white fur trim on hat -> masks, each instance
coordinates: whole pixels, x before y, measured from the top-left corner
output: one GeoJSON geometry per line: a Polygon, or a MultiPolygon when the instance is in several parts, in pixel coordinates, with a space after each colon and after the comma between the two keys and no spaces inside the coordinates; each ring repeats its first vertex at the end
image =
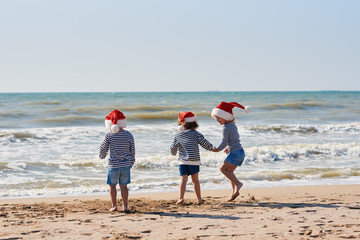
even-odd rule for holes
{"type": "Polygon", "coordinates": [[[230,113],[218,108],[214,108],[211,113],[211,116],[214,118],[219,117],[228,121],[232,121],[234,118],[233,114],[230,113]]]}
{"type": "Polygon", "coordinates": [[[105,120],[105,127],[109,130],[115,133],[119,131],[121,127],[122,128],[125,128],[127,123],[126,119],[119,119],[121,120],[117,120],[117,124],[112,124],[111,120],[105,120]]]}
{"type": "Polygon", "coordinates": [[[194,117],[188,117],[184,118],[184,121],[187,123],[192,122],[196,122],[197,120],[196,116],[192,116],[194,117]]]}

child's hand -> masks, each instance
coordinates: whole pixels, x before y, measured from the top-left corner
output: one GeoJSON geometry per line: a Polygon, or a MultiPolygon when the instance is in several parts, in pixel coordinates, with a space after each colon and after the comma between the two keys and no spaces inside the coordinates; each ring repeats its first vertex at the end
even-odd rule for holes
{"type": "Polygon", "coordinates": [[[224,151],[224,153],[229,154],[229,149],[227,147],[224,151]]]}
{"type": "Polygon", "coordinates": [[[219,150],[215,147],[212,147],[214,148],[210,150],[213,152],[219,152],[219,150]]]}

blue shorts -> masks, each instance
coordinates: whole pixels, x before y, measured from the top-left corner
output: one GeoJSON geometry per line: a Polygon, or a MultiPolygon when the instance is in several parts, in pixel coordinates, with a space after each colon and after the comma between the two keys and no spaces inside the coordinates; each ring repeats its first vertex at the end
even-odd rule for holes
{"type": "Polygon", "coordinates": [[[118,184],[119,183],[121,185],[126,185],[130,183],[130,172],[131,166],[127,166],[129,167],[111,168],[109,168],[108,171],[107,184],[113,186],[118,184]]]}
{"type": "Polygon", "coordinates": [[[233,165],[237,166],[241,166],[243,162],[245,157],[245,153],[243,149],[239,149],[241,150],[235,150],[237,151],[230,152],[225,160],[227,162],[233,165]]]}
{"type": "Polygon", "coordinates": [[[180,176],[185,175],[193,175],[199,172],[200,168],[200,166],[196,165],[179,165],[180,176]]]}

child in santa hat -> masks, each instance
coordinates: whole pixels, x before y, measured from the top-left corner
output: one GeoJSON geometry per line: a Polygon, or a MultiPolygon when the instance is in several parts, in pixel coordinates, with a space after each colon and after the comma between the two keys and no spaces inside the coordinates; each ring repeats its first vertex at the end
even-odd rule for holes
{"type": "Polygon", "coordinates": [[[105,126],[110,132],[106,134],[105,138],[100,147],[100,152],[99,157],[104,160],[110,149],[110,156],[108,162],[108,172],[107,183],[110,188],[110,194],[112,203],[112,207],[109,211],[118,211],[117,202],[117,194],[116,185],[119,183],[120,187],[123,205],[123,210],[126,212],[130,211],[128,207],[128,190],[127,186],[130,182],[130,170],[135,161],[135,147],[133,135],[128,131],[124,130],[127,122],[123,112],[114,109],[105,119],[105,126]]]}
{"type": "Polygon", "coordinates": [[[207,141],[201,133],[196,130],[198,128],[197,119],[194,113],[190,112],[180,112],[178,118],[179,132],[175,136],[173,142],[170,147],[172,155],[176,155],[178,149],[179,151],[179,155],[178,159],[179,163],[179,168],[181,179],[179,193],[179,199],[176,204],[184,204],[184,197],[188,176],[191,175],[192,181],[194,186],[194,190],[196,195],[198,204],[205,202],[201,197],[200,184],[198,177],[200,168],[200,160],[199,145],[206,149],[211,151],[213,149],[213,145],[207,141]]]}
{"type": "Polygon", "coordinates": [[[245,153],[240,143],[240,138],[237,127],[234,122],[234,118],[232,110],[235,107],[243,108],[246,113],[250,112],[250,107],[245,107],[235,102],[221,102],[217,107],[212,110],[211,116],[217,120],[220,125],[223,125],[223,139],[220,145],[215,149],[218,149],[214,151],[221,151],[225,149],[224,153],[228,154],[227,158],[224,161],[219,170],[231,181],[232,189],[232,194],[228,201],[232,201],[236,199],[239,195],[239,191],[243,184],[237,178],[234,173],[234,171],[237,167],[241,166],[243,162],[245,157],[245,153]]]}

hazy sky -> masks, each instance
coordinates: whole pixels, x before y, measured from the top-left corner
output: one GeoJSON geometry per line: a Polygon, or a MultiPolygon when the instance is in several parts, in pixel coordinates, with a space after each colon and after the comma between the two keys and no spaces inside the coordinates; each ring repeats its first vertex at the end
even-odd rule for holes
{"type": "Polygon", "coordinates": [[[212,0],[193,0],[189,1],[151,0],[136,1],[52,0],[0,0],[0,92],[55,92],[120,91],[192,91],[227,90],[245,91],[360,90],[360,0],[262,0],[212,0]]]}

